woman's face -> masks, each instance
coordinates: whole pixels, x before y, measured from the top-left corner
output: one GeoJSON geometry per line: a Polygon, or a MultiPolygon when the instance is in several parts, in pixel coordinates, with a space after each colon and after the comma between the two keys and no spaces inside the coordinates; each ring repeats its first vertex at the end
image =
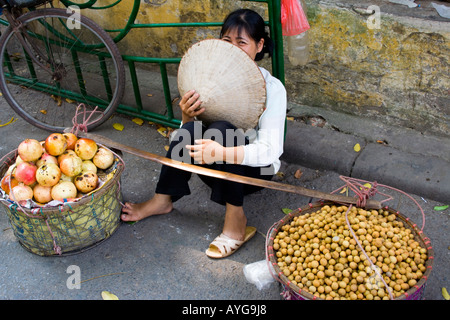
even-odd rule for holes
{"type": "Polygon", "coordinates": [[[264,43],[264,39],[262,39],[258,42],[257,42],[247,34],[243,29],[240,35],[236,27],[230,30],[225,34],[223,35],[222,39],[235,45],[243,49],[254,61],[256,54],[260,52],[263,48],[264,43]]]}

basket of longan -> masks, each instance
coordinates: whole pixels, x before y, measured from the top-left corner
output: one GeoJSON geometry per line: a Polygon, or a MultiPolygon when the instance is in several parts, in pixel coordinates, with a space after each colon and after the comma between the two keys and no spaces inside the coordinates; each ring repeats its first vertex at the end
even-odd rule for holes
{"type": "Polygon", "coordinates": [[[291,212],[271,227],[267,234],[266,257],[269,264],[273,266],[272,272],[273,277],[280,282],[283,288],[282,294],[286,299],[301,300],[313,300],[317,299],[330,300],[342,299],[353,300],[417,300],[422,299],[426,281],[431,271],[434,253],[429,241],[415,224],[398,212],[387,207],[377,210],[367,210],[358,207],[320,201],[291,212]]]}
{"type": "Polygon", "coordinates": [[[120,176],[124,169],[124,162],[117,153],[91,139],[79,139],[72,133],[51,133],[44,142],[29,138],[21,142],[16,150],[11,151],[0,160],[0,177],[2,177],[0,195],[0,202],[5,206],[11,227],[18,241],[26,250],[41,256],[69,255],[81,252],[98,244],[112,235],[120,224],[121,201],[120,176]]]}

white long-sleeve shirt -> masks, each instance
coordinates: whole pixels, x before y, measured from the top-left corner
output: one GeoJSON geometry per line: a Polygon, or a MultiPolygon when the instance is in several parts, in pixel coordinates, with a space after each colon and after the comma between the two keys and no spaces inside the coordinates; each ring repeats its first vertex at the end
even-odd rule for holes
{"type": "Polygon", "coordinates": [[[259,119],[257,127],[253,130],[249,130],[245,133],[249,138],[250,143],[244,146],[244,158],[242,164],[250,166],[259,167],[273,165],[274,173],[278,172],[281,163],[279,158],[283,152],[285,125],[287,106],[287,97],[285,88],[281,81],[273,76],[265,68],[259,67],[266,82],[266,107],[259,119]]]}
{"type": "MultiPolygon", "coordinates": [[[[272,165],[273,169],[268,169],[267,174],[274,174],[278,172],[281,165],[280,157],[283,152],[284,137],[287,106],[287,97],[285,88],[281,81],[270,74],[266,69],[259,67],[265,80],[266,88],[266,102],[265,109],[258,121],[257,127],[246,131],[245,134],[249,139],[249,144],[244,146],[244,158],[241,164],[256,167],[263,167],[272,165]]],[[[183,124],[181,121],[180,128],[183,124]]]]}

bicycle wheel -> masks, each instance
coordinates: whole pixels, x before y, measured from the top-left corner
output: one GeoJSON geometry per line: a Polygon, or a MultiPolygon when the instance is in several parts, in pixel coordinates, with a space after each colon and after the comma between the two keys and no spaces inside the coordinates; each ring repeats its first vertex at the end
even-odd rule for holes
{"type": "Polygon", "coordinates": [[[27,36],[24,38],[31,54],[21,45],[19,38],[11,27],[7,28],[0,39],[0,64],[2,68],[0,75],[0,88],[4,97],[17,114],[36,127],[53,132],[62,132],[66,128],[73,128],[73,121],[80,124],[90,115],[88,130],[92,130],[107,120],[116,109],[123,95],[125,79],[125,73],[122,58],[116,45],[108,34],[93,21],[83,16],[76,18],[63,9],[47,8],[26,13],[17,20],[22,24],[21,33],[26,30],[27,36]],[[77,108],[80,103],[85,105],[87,113],[75,117],[77,108]],[[89,113],[97,107],[97,112],[89,113]]]}

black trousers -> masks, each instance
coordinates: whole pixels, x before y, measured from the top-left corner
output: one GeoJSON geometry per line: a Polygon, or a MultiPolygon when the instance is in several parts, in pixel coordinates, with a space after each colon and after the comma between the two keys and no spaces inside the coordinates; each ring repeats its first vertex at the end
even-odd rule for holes
{"type": "MultiPolygon", "coordinates": [[[[248,144],[248,140],[244,135],[242,130],[237,130],[235,126],[225,121],[218,121],[211,124],[207,127],[199,121],[193,121],[185,124],[178,130],[170,145],[166,157],[177,160],[189,163],[194,163],[193,158],[189,156],[188,151],[184,146],[194,144],[196,139],[211,139],[216,141],[227,147],[248,144]]],[[[244,201],[244,196],[263,189],[262,187],[243,184],[222,179],[199,175],[200,179],[208,185],[211,189],[211,200],[219,204],[224,205],[227,203],[237,206],[242,206],[244,201]]],[[[191,193],[188,183],[191,177],[191,172],[164,165],[163,164],[155,192],[158,193],[171,195],[173,203],[182,197],[191,193]]],[[[229,164],[225,163],[216,163],[200,166],[235,174],[268,180],[272,179],[273,174],[266,174],[274,171],[269,168],[272,166],[262,167],[252,167],[244,165],[229,164]]]]}

